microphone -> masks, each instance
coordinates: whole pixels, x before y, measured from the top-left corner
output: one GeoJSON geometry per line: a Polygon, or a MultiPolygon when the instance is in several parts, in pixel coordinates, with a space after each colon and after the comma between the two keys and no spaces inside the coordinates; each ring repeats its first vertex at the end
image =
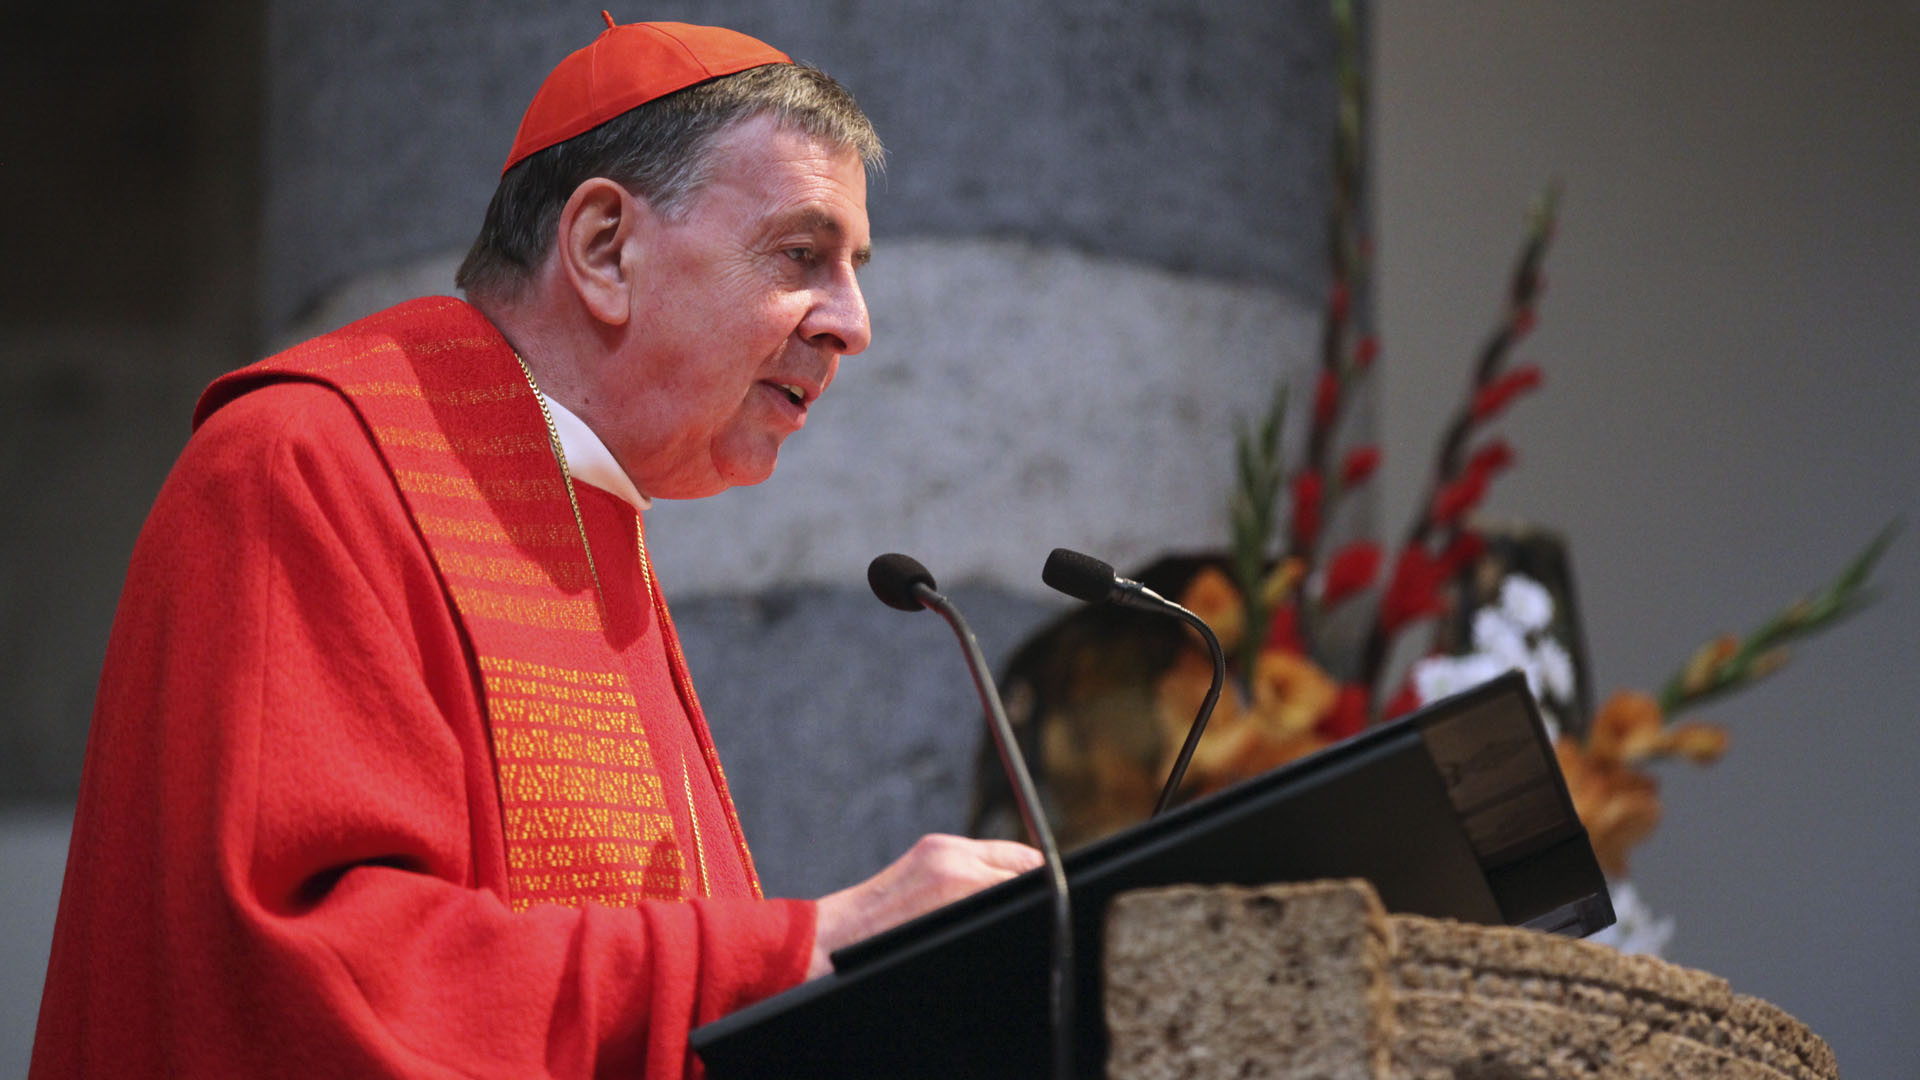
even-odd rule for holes
{"type": "Polygon", "coordinates": [[[922,610],[925,606],[916,591],[916,585],[937,596],[936,583],[930,572],[916,560],[903,554],[892,553],[879,556],[871,561],[867,573],[870,588],[882,602],[896,609],[911,612],[922,610]]]}
{"type": "Polygon", "coordinates": [[[1073,929],[1067,879],[1056,841],[1040,806],[1040,801],[978,641],[954,605],[938,591],[934,578],[919,562],[904,554],[890,553],[874,558],[868,568],[868,583],[877,597],[888,606],[904,611],[933,610],[949,623],[960,643],[989,722],[989,728],[1028,834],[1043,855],[1052,889],[1054,918],[1050,978],[1050,1000],[1054,1038],[1053,1055],[1054,1076],[1062,1080],[1073,1077],[1072,1058],[1075,1033],[1073,1022],[1073,929]]]}
{"type": "Polygon", "coordinates": [[[1105,602],[1173,616],[1196,629],[1207,644],[1213,664],[1212,682],[1151,815],[1156,817],[1168,807],[1185,774],[1225,683],[1225,657],[1214,631],[1194,613],[1136,581],[1117,575],[1110,564],[1069,549],[1054,548],[1041,573],[1046,585],[1088,603],[1105,602]]]}

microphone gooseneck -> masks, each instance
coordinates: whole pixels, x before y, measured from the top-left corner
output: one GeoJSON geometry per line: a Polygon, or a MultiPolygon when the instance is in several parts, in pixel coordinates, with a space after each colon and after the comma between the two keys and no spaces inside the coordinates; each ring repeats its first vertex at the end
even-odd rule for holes
{"type": "Polygon", "coordinates": [[[873,559],[868,568],[868,583],[882,603],[904,611],[933,610],[949,623],[959,641],[988,720],[989,729],[1029,836],[1043,855],[1053,895],[1054,918],[1049,990],[1053,1033],[1053,1075],[1061,1080],[1073,1077],[1074,1013],[1073,929],[1068,884],[1059,849],[1040,805],[1040,800],[978,641],[955,606],[938,591],[933,577],[916,559],[892,552],[873,559]]]}
{"type": "Polygon", "coordinates": [[[1206,642],[1213,665],[1212,681],[1151,814],[1156,817],[1168,808],[1185,774],[1225,683],[1225,655],[1213,630],[1196,614],[1140,583],[1117,575],[1109,563],[1069,549],[1056,548],[1049,556],[1041,574],[1047,586],[1089,603],[1107,602],[1173,616],[1193,627],[1206,642]]]}

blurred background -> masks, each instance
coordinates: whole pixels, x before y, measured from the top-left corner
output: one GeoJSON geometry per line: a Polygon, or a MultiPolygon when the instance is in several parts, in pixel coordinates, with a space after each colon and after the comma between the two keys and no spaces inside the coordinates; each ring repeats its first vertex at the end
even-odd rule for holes
{"type": "MultiPolygon", "coordinates": [[[[1130,568],[1161,553],[1223,545],[1234,425],[1258,413],[1277,378],[1310,368],[1326,285],[1323,253],[1333,101],[1331,25],[1323,3],[1066,2],[1051,4],[680,2],[613,14],[734,25],[834,72],[863,99],[894,155],[870,199],[877,258],[863,279],[877,330],[766,485],[649,514],[650,538],[770,892],[813,896],[872,872],[924,830],[963,827],[980,722],[945,625],[881,609],[858,576],[875,553],[910,551],[956,596],[997,658],[1061,608],[1037,578],[1047,549],[1067,544],[1130,568]]],[[[1516,359],[1542,365],[1546,383],[1502,424],[1520,462],[1494,489],[1489,515],[1551,526],[1568,536],[1596,689],[1654,688],[1708,635],[1744,629],[1828,577],[1888,521],[1920,509],[1920,380],[1909,374],[1920,339],[1920,5],[1908,0],[1374,2],[1362,7],[1370,71],[1375,311],[1385,349],[1353,423],[1386,448],[1384,474],[1352,526],[1397,534],[1426,483],[1434,441],[1494,320],[1531,199],[1552,179],[1565,190],[1538,325],[1516,359]]],[[[277,346],[412,294],[448,291],[523,106],[546,69],[601,28],[598,11],[558,4],[161,1],[11,11],[0,47],[0,202],[8,211],[0,279],[0,493],[0,1072],[25,1070],[98,667],[129,550],[204,382],[277,346]]],[[[1880,604],[1801,648],[1785,672],[1703,714],[1731,729],[1732,749],[1717,766],[1663,766],[1666,821],[1634,858],[1633,881],[1679,928],[1666,955],[1782,1005],[1831,1041],[1848,1076],[1912,1076],[1920,1036],[1920,836],[1907,827],[1919,755],[1920,536],[1903,535],[1879,569],[1880,604]]]]}

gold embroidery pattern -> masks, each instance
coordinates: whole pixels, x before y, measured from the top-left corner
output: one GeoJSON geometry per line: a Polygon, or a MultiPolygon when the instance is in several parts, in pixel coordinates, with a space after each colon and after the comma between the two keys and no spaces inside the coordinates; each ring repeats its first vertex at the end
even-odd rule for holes
{"type": "Polygon", "coordinates": [[[578,903],[587,897],[611,904],[684,897],[686,873],[662,776],[640,721],[635,695],[619,672],[577,670],[501,657],[481,657],[479,663],[489,707],[506,832],[517,840],[508,848],[511,905],[521,910],[543,901],[578,903]]]}
{"type": "Polygon", "coordinates": [[[408,493],[472,501],[504,501],[529,502],[560,498],[563,494],[557,481],[547,480],[524,481],[502,480],[478,482],[467,476],[430,473],[413,470],[396,470],[395,477],[399,487],[408,493]]]}
{"type": "MultiPolygon", "coordinates": [[[[551,844],[564,843],[576,845],[598,841],[635,841],[650,845],[674,839],[672,816],[664,812],[597,807],[578,808],[545,806],[520,806],[508,809],[511,823],[533,835],[540,836],[551,844]]],[[[575,857],[568,860],[568,865],[580,865],[579,847],[574,847],[575,857]]],[[[679,865],[678,849],[670,844],[665,848],[675,853],[673,865],[679,865]]]]}
{"type": "Polygon", "coordinates": [[[575,546],[576,537],[561,525],[548,524],[526,524],[503,527],[492,521],[450,518],[420,513],[415,520],[428,536],[458,540],[479,544],[567,548],[575,546]]]}
{"type": "MultiPolygon", "coordinates": [[[[516,675],[529,678],[614,689],[624,689],[627,684],[624,677],[616,672],[567,669],[515,658],[478,657],[478,665],[483,672],[516,675]]],[[[629,693],[624,700],[629,706],[637,703],[629,693]]]]}
{"type": "Polygon", "coordinates": [[[602,871],[529,876],[517,907],[522,910],[544,901],[574,905],[586,900],[593,900],[610,907],[626,907],[648,900],[658,900],[675,894],[680,886],[680,872],[673,870],[658,870],[639,874],[637,889],[631,874],[602,871]]]}
{"type": "MultiPolygon", "coordinates": [[[[498,740],[498,750],[503,757],[509,754],[524,762],[543,766],[577,761],[597,769],[657,769],[657,764],[644,741],[636,743],[631,736],[604,736],[547,725],[539,727],[502,724],[498,740]]],[[[558,707],[553,711],[563,714],[574,710],[558,707]]]]}
{"type": "Polygon", "coordinates": [[[473,617],[492,619],[539,629],[561,629],[592,632],[600,628],[598,608],[590,601],[558,600],[542,597],[526,597],[471,588],[450,582],[450,590],[463,613],[473,617]]]}
{"type": "Polygon", "coordinates": [[[510,801],[616,810],[664,806],[665,798],[658,772],[637,766],[625,771],[606,766],[593,770],[539,767],[528,761],[525,767],[517,770],[511,782],[503,784],[503,797],[510,801]]]}
{"type": "Polygon", "coordinates": [[[543,694],[550,697],[586,705],[629,709],[637,708],[637,698],[623,686],[612,689],[583,689],[576,686],[548,686],[535,680],[483,671],[484,683],[490,694],[511,695],[526,695],[543,694]]]}
{"type": "Polygon", "coordinates": [[[655,866],[676,871],[682,865],[677,848],[626,840],[583,840],[564,847],[514,847],[508,862],[515,872],[531,874],[575,871],[580,870],[655,866]]]}
{"type": "MultiPolygon", "coordinates": [[[[525,387],[517,383],[483,388],[429,389],[415,384],[385,381],[343,384],[342,389],[355,396],[378,397],[404,397],[417,398],[436,405],[464,406],[497,404],[509,401],[525,393],[525,387]]],[[[462,347],[469,348],[482,343],[474,342],[462,347]]]]}
{"type": "MultiPolygon", "coordinates": [[[[392,340],[377,340],[368,345],[359,335],[339,339],[324,337],[304,345],[300,370],[318,374],[342,373],[373,357],[397,357],[403,361],[408,354],[423,355],[489,350],[498,346],[493,339],[476,337],[457,338],[435,341],[411,341],[405,347],[392,340]]],[[[359,383],[340,381],[340,388],[354,395],[405,397],[446,404],[486,404],[513,399],[520,387],[510,384],[500,387],[506,396],[496,399],[482,397],[490,391],[484,389],[465,391],[472,399],[461,401],[462,393],[430,390],[415,391],[406,384],[392,381],[359,383]]],[[[405,323],[406,317],[367,320],[367,328],[396,322],[405,323]]]]}
{"type": "Polygon", "coordinates": [[[492,583],[536,588],[554,586],[566,591],[582,591],[591,585],[585,562],[570,560],[546,560],[536,564],[522,559],[472,555],[456,551],[439,553],[438,562],[443,572],[450,577],[461,577],[492,583]]]}
{"type": "Polygon", "coordinates": [[[465,438],[451,438],[437,431],[387,427],[375,428],[375,434],[384,446],[408,449],[416,449],[445,454],[511,455],[548,451],[546,442],[530,434],[522,434],[465,438]]]}
{"type": "Polygon", "coordinates": [[[469,337],[465,338],[452,338],[436,341],[415,341],[410,346],[410,351],[416,354],[425,355],[464,352],[474,350],[487,350],[497,347],[497,340],[491,337],[469,337]]]}

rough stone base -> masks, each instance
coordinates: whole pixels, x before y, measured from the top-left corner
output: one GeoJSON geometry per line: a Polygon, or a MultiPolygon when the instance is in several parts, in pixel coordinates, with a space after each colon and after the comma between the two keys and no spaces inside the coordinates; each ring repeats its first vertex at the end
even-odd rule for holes
{"type": "Polygon", "coordinates": [[[1110,1038],[1108,1075],[1116,1080],[1217,1077],[1384,1080],[1518,1080],[1522,1078],[1721,1078],[1725,1080],[1826,1080],[1839,1075],[1828,1045],[1791,1016],[1763,1001],[1733,993],[1719,977],[1642,956],[1629,956],[1586,942],[1507,927],[1485,927],[1411,916],[1387,916],[1365,882],[1324,882],[1253,889],[1180,887],[1122,895],[1110,910],[1106,941],[1106,1007],[1110,1038]]]}

